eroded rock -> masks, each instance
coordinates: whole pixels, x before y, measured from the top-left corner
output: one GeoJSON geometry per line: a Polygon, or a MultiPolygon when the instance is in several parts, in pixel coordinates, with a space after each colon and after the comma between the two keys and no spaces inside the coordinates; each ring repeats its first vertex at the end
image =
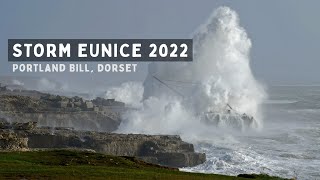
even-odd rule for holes
{"type": "Polygon", "coordinates": [[[15,130],[13,131],[21,137],[27,137],[28,141],[28,146],[30,149],[65,148],[91,149],[96,152],[119,156],[133,156],[151,163],[173,167],[181,167],[194,166],[203,163],[206,159],[205,154],[194,152],[193,145],[182,141],[179,136],[169,135],[153,135],[131,134],[120,134],[99,132],[87,131],[76,131],[71,129],[59,128],[33,128],[35,129],[23,130],[15,130]]]}
{"type": "Polygon", "coordinates": [[[23,137],[19,135],[14,132],[12,132],[1,130],[0,133],[0,150],[11,151],[16,151],[27,150],[28,148],[28,138],[24,137],[23,137]]]}

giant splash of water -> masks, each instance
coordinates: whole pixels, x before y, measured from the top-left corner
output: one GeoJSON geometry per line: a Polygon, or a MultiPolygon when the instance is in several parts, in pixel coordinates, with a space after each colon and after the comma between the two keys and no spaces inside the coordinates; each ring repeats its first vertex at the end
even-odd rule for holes
{"type": "Polygon", "coordinates": [[[264,92],[262,87],[255,79],[250,68],[250,55],[251,42],[244,29],[239,24],[239,19],[236,12],[227,7],[220,7],[214,11],[210,18],[193,35],[195,53],[193,62],[183,63],[154,63],[149,65],[149,70],[148,75],[144,83],[144,97],[140,108],[130,112],[124,116],[124,120],[120,127],[119,132],[159,134],[176,134],[192,136],[196,136],[201,133],[212,130],[202,123],[200,116],[205,112],[213,110],[218,111],[223,109],[227,104],[231,105],[234,110],[240,113],[246,113],[254,116],[255,126],[257,127],[261,126],[261,117],[259,114],[259,105],[262,101],[264,97],[264,92]]]}

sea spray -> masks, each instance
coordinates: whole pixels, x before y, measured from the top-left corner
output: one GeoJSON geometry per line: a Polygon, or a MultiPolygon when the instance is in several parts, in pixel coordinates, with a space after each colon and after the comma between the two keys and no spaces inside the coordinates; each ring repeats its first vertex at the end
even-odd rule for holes
{"type": "MultiPolygon", "coordinates": [[[[117,132],[124,133],[169,134],[179,134],[184,141],[191,142],[195,145],[196,150],[207,154],[207,161],[203,164],[196,167],[183,169],[189,171],[229,174],[234,175],[241,173],[259,173],[263,167],[269,167],[264,158],[252,150],[236,137],[243,136],[243,121],[226,121],[223,126],[210,126],[202,121],[202,116],[207,112],[213,111],[223,114],[227,105],[232,105],[232,109],[240,114],[246,113],[254,117],[254,129],[260,128],[262,124],[262,119],[259,108],[265,97],[264,89],[255,79],[250,68],[250,49],[252,44],[245,31],[239,24],[238,14],[227,7],[221,7],[214,11],[206,23],[197,29],[193,35],[194,45],[194,62],[149,63],[148,74],[143,84],[143,98],[139,93],[140,103],[139,108],[130,111],[123,115],[123,120],[117,132]],[[240,128],[239,132],[230,126],[240,128]]],[[[122,93],[134,95],[123,91],[130,91],[130,88],[123,88],[121,93],[112,93],[120,98],[122,93]]]]}
{"type": "MultiPolygon", "coordinates": [[[[261,127],[261,116],[259,112],[259,106],[265,95],[262,87],[254,78],[250,68],[250,61],[249,57],[251,45],[251,42],[245,31],[239,24],[238,14],[226,6],[216,9],[206,23],[201,26],[193,35],[195,56],[193,62],[179,63],[153,63],[149,64],[149,71],[146,79],[143,85],[144,93],[140,108],[129,112],[123,117],[124,119],[118,131],[121,132],[138,133],[159,134],[178,134],[186,138],[202,136],[208,138],[208,133],[212,132],[214,127],[209,127],[205,124],[201,123],[201,115],[206,112],[214,110],[220,112],[229,104],[239,114],[247,113],[254,117],[255,127],[261,127]]],[[[123,97],[119,94],[129,94],[123,90],[119,90],[120,93],[111,93],[118,97],[123,97]]],[[[138,102],[140,97],[134,99],[138,102]]],[[[133,99],[131,96],[127,99],[133,99]]]]}
{"type": "Polygon", "coordinates": [[[110,88],[106,90],[105,97],[106,98],[114,98],[119,101],[123,102],[129,106],[135,108],[140,107],[144,89],[141,82],[124,82],[118,87],[110,87],[110,88]]]}
{"type": "Polygon", "coordinates": [[[213,108],[218,109],[224,107],[226,102],[239,112],[254,115],[258,127],[261,127],[261,117],[259,113],[260,104],[264,99],[265,95],[262,87],[254,78],[250,69],[249,55],[251,46],[251,42],[243,28],[239,26],[239,20],[235,12],[226,7],[217,9],[205,24],[200,27],[194,34],[194,46],[195,54],[193,63],[166,63],[150,64],[148,77],[144,83],[144,97],[141,101],[140,108],[125,114],[123,122],[120,127],[119,132],[133,133],[166,134],[179,134],[184,141],[194,143],[196,151],[206,153],[207,161],[199,166],[181,169],[185,171],[208,173],[214,173],[234,175],[242,174],[261,173],[289,178],[296,177],[302,179],[314,179],[319,176],[319,147],[317,143],[319,138],[318,104],[319,94],[319,87],[291,87],[281,86],[277,91],[273,92],[275,103],[264,107],[268,121],[262,131],[235,131],[230,128],[208,126],[202,123],[198,115],[213,108]],[[166,83],[170,89],[159,82],[155,81],[154,76],[166,83]]]}

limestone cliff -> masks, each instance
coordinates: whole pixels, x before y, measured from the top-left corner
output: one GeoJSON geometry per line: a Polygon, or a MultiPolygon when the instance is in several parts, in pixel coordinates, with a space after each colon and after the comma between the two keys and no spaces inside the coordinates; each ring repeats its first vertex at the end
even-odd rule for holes
{"type": "Polygon", "coordinates": [[[66,148],[89,149],[96,151],[96,152],[120,156],[134,156],[151,163],[173,167],[181,167],[194,166],[203,163],[206,159],[204,153],[195,153],[193,145],[182,141],[179,136],[167,135],[153,135],[131,134],[118,134],[101,132],[85,131],[77,131],[65,128],[49,128],[51,127],[34,128],[31,123],[20,123],[9,129],[2,129],[0,132],[0,149],[7,150],[38,149],[66,148]]]}
{"type": "Polygon", "coordinates": [[[20,136],[13,132],[0,130],[0,150],[11,151],[16,151],[27,150],[28,148],[28,138],[20,136]]]}
{"type": "Polygon", "coordinates": [[[97,98],[93,100],[85,100],[79,97],[66,97],[40,93],[36,93],[37,96],[30,96],[26,95],[21,92],[7,92],[5,90],[0,92],[0,150],[15,150],[57,148],[66,148],[89,149],[102,153],[120,156],[135,156],[147,162],[173,167],[179,167],[194,166],[203,163],[206,159],[205,154],[199,153],[195,153],[193,145],[182,141],[179,136],[159,135],[125,134],[118,134],[110,133],[118,128],[121,122],[120,114],[125,110],[124,104],[113,99],[109,99],[97,98]]]}
{"type": "Polygon", "coordinates": [[[94,102],[101,102],[101,97],[94,101],[83,100],[82,98],[76,97],[71,98],[51,95],[44,95],[38,98],[34,97],[15,95],[10,94],[6,95],[1,94],[0,97],[0,115],[8,121],[13,122],[24,122],[33,121],[38,122],[38,126],[63,127],[70,127],[81,130],[103,131],[108,132],[116,130],[121,122],[120,113],[114,110],[116,108],[122,110],[124,109],[124,105],[113,100],[106,100],[109,104],[104,106],[99,104],[95,106],[94,102]]]}

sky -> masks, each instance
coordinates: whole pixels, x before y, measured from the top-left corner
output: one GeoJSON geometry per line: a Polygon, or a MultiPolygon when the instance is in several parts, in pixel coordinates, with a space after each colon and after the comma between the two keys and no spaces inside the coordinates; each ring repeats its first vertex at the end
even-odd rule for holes
{"type": "Polygon", "coordinates": [[[242,1],[200,0],[177,0],[173,1],[167,0],[156,1],[150,0],[117,0],[109,1],[95,0],[87,1],[73,0],[67,1],[61,0],[51,1],[37,0],[23,1],[12,0],[0,2],[0,76],[9,76],[7,75],[46,77],[70,84],[71,87],[82,89],[115,84],[125,81],[144,81],[147,69],[147,63],[140,63],[137,73],[96,73],[91,75],[78,73],[40,74],[32,73],[12,74],[10,65],[7,56],[7,39],[13,38],[17,39],[22,38],[77,38],[81,39],[90,38],[94,39],[123,38],[190,38],[192,33],[208,18],[215,8],[222,6],[227,6],[235,10],[239,15],[241,24],[246,30],[253,45],[251,51],[251,68],[256,78],[263,83],[269,85],[295,85],[299,84],[308,85],[320,84],[320,60],[319,56],[320,50],[320,23],[319,19],[320,15],[320,0],[284,0],[280,1],[276,0],[261,1],[251,0],[242,1]]]}

